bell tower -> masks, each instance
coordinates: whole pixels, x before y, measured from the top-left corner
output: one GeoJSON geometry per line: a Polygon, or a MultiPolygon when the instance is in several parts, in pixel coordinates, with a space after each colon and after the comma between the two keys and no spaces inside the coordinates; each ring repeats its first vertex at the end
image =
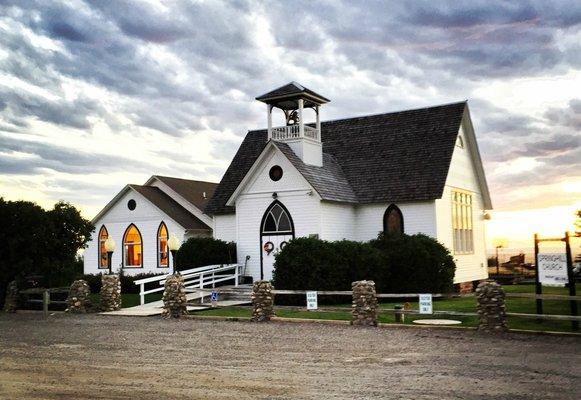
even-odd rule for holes
{"type": "Polygon", "coordinates": [[[306,164],[318,166],[322,166],[322,153],[320,111],[321,106],[330,101],[326,98],[295,82],[291,82],[256,98],[256,100],[266,103],[267,107],[268,131],[268,140],[272,140],[287,143],[299,158],[306,164]],[[272,127],[272,113],[274,109],[279,109],[284,113],[285,125],[280,127],[272,127]],[[315,114],[315,121],[310,124],[305,124],[304,116],[307,109],[312,109],[315,114]]]}

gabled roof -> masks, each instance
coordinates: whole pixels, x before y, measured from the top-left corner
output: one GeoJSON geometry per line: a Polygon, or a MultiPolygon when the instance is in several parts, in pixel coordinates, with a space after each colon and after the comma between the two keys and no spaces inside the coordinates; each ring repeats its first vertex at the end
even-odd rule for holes
{"type": "Polygon", "coordinates": [[[341,167],[332,155],[323,153],[323,166],[321,167],[305,164],[286,143],[274,142],[274,143],[294,166],[317,192],[323,200],[343,202],[356,203],[357,198],[354,192],[344,174],[341,167]]]}
{"type": "Polygon", "coordinates": [[[319,94],[293,81],[269,92],[257,97],[255,99],[269,104],[286,99],[292,99],[302,97],[311,98],[317,104],[323,104],[329,102],[330,100],[319,94]]]}
{"type": "Polygon", "coordinates": [[[203,211],[210,198],[212,197],[218,184],[212,182],[192,180],[156,175],[152,176],[152,178],[156,178],[168,186],[186,200],[198,208],[203,211]]]}
{"type": "Polygon", "coordinates": [[[202,230],[207,231],[212,228],[202,221],[179,204],[173,199],[159,188],[152,186],[144,186],[131,184],[126,186],[90,221],[94,224],[106,214],[124,195],[130,191],[134,191],[140,194],[166,215],[187,230],[202,230]]]}
{"type": "Polygon", "coordinates": [[[141,194],[169,217],[186,229],[191,230],[209,230],[208,226],[188,211],[160,189],[152,186],[127,185],[132,189],[141,194]]]}
{"type": "MultiPolygon", "coordinates": [[[[323,122],[321,129],[324,157],[330,163],[336,163],[344,176],[358,203],[398,202],[431,200],[441,198],[460,126],[467,108],[466,101],[440,106],[323,122]]],[[[226,205],[228,200],[263,150],[267,142],[267,131],[249,131],[205,210],[207,214],[221,214],[234,212],[234,208],[226,205]]],[[[305,165],[301,172],[314,187],[312,181],[325,180],[322,172],[330,170],[324,165],[323,169],[305,165]]],[[[276,144],[284,152],[285,145],[276,144]]],[[[484,204],[491,203],[488,197],[484,204]]],[[[487,196],[487,188],[482,195],[487,196]]],[[[293,155],[287,155],[291,161],[293,155]]]]}
{"type": "Polygon", "coordinates": [[[260,154],[255,160],[252,167],[245,176],[239,183],[226,203],[228,206],[233,204],[237,196],[246,184],[251,178],[253,172],[268,155],[270,149],[274,148],[279,150],[290,162],[307,181],[310,186],[316,191],[323,200],[342,202],[356,203],[357,199],[342,171],[341,168],[331,155],[323,154],[323,164],[321,167],[306,164],[297,156],[288,144],[270,140],[263,148],[260,154]]]}

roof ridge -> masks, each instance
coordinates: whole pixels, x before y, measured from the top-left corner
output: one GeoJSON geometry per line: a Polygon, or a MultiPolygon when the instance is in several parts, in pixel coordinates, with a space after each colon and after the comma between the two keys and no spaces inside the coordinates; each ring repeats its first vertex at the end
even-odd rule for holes
{"type": "Polygon", "coordinates": [[[175,177],[166,176],[162,175],[153,175],[153,177],[159,178],[163,178],[174,179],[192,182],[196,182],[213,184],[218,185],[218,183],[214,182],[200,180],[194,179],[190,179],[175,177]]]}
{"type": "MultiPolygon", "coordinates": [[[[446,107],[455,105],[466,104],[468,103],[468,99],[463,101],[454,102],[425,107],[421,107],[417,108],[386,112],[371,114],[343,118],[333,119],[321,121],[321,124],[329,123],[334,122],[354,120],[374,117],[391,115],[394,114],[409,112],[431,109],[446,107]]],[[[268,129],[262,128],[258,129],[248,130],[247,134],[253,133],[258,133],[266,131],[268,129]]],[[[312,124],[312,123],[306,125],[312,124]]]]}

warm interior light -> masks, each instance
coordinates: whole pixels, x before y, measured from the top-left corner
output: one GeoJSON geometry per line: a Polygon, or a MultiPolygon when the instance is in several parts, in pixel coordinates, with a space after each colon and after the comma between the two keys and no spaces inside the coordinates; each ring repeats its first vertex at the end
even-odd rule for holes
{"type": "Polygon", "coordinates": [[[167,244],[170,251],[175,251],[179,249],[181,245],[180,241],[179,240],[176,236],[172,234],[169,239],[167,244]]]}
{"type": "Polygon", "coordinates": [[[104,247],[107,253],[108,252],[114,252],[116,247],[116,244],[113,238],[111,237],[109,237],[104,243],[104,247]]]}

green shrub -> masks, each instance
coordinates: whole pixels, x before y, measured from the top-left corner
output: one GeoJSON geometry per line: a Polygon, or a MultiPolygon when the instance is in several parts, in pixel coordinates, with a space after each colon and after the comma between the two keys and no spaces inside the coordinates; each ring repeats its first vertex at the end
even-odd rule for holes
{"type": "Polygon", "coordinates": [[[176,255],[176,268],[178,271],[209,265],[236,263],[236,245],[232,242],[227,242],[209,237],[197,237],[188,239],[180,248],[176,255]]]}
{"type": "MultiPolygon", "coordinates": [[[[377,293],[446,293],[452,291],[455,266],[453,259],[448,250],[434,239],[424,235],[400,235],[388,236],[380,234],[378,238],[370,242],[364,243],[344,240],[336,242],[329,242],[312,238],[298,238],[290,241],[288,245],[276,255],[273,281],[275,288],[290,290],[350,290],[352,281],[365,280],[375,280],[377,293]]],[[[304,303],[303,296],[293,296],[291,303],[304,303]]],[[[290,303],[284,298],[291,297],[286,295],[282,300],[277,297],[277,304],[290,303]]],[[[342,302],[346,301],[343,295],[342,302]]]]}
{"type": "MultiPolygon", "coordinates": [[[[167,274],[166,273],[160,274],[154,273],[144,273],[131,276],[124,274],[120,274],[121,290],[123,294],[139,294],[139,286],[134,284],[134,281],[155,276],[167,274]]],[[[86,280],[88,284],[92,293],[100,293],[101,285],[101,274],[89,274],[85,275],[80,275],[75,279],[81,279],[86,280]]],[[[159,284],[155,281],[155,285],[159,288],[159,284]]]]}
{"type": "MultiPolygon", "coordinates": [[[[312,238],[298,238],[290,241],[284,249],[276,255],[273,281],[275,288],[290,290],[333,290],[346,291],[351,290],[351,281],[376,278],[383,281],[388,274],[384,267],[385,265],[383,254],[368,243],[364,243],[344,240],[339,242],[330,242],[312,238]]],[[[291,296],[277,297],[277,304],[303,304],[305,300],[303,295],[291,296]]],[[[330,303],[350,302],[345,296],[325,296],[321,302],[330,303]]]]}
{"type": "Polygon", "coordinates": [[[386,258],[387,265],[390,272],[389,281],[384,288],[391,293],[445,293],[452,292],[455,269],[455,264],[453,258],[447,248],[434,239],[424,234],[408,235],[385,235],[381,233],[376,240],[370,241],[371,245],[382,252],[386,258]]]}

